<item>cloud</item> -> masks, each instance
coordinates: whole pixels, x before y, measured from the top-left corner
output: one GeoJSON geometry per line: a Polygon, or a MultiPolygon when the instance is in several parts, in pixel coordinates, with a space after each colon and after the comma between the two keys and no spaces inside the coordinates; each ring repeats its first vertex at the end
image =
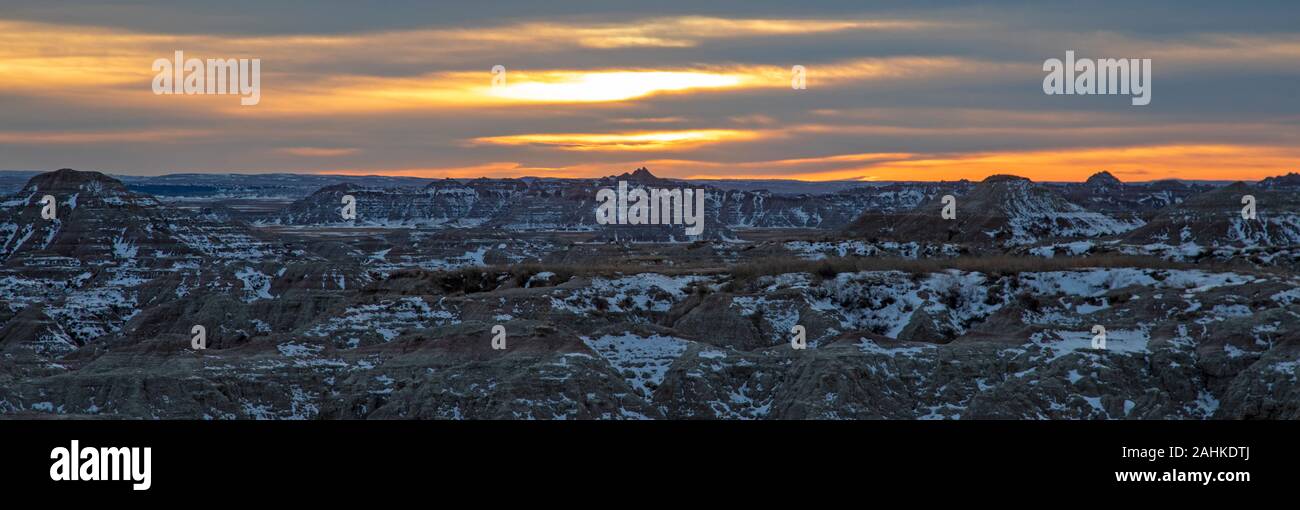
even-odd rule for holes
{"type": "Polygon", "coordinates": [[[561,177],[570,175],[564,169],[526,166],[517,162],[489,162],[475,165],[384,169],[356,168],[322,170],[318,173],[329,175],[373,175],[446,178],[511,177],[532,176],[552,176],[561,177]]]}
{"type": "Polygon", "coordinates": [[[213,134],[211,130],[123,130],[115,131],[81,132],[71,131],[49,132],[28,132],[0,131],[0,144],[53,145],[121,143],[124,142],[156,142],[170,140],[199,138],[213,134]]]}
{"type": "Polygon", "coordinates": [[[776,135],[768,132],[737,130],[714,129],[708,130],[655,131],[614,133],[527,134],[477,138],[472,141],[477,144],[516,146],[552,147],[572,151],[639,151],[689,148],[707,144],[723,143],[733,141],[751,141],[776,135]]]}
{"type": "MultiPolygon", "coordinates": [[[[444,176],[610,175],[643,165],[676,177],[842,179],[949,179],[1015,171],[1037,179],[1082,179],[1096,169],[1152,178],[1187,175],[1250,178],[1295,170],[1293,146],[1300,146],[1300,105],[1293,97],[1300,38],[1292,26],[1246,32],[1242,14],[1188,7],[1172,10],[1164,21],[1114,23],[1091,11],[996,5],[984,9],[907,7],[873,12],[862,6],[754,4],[744,16],[685,3],[590,9],[568,19],[550,9],[516,6],[512,16],[487,15],[429,19],[416,15],[364,22],[330,21],[328,30],[297,22],[293,31],[266,29],[277,24],[242,12],[228,20],[186,24],[183,15],[209,7],[153,4],[175,22],[160,28],[144,21],[117,22],[118,27],[0,19],[0,105],[7,111],[0,129],[1,166],[37,168],[70,161],[113,171],[316,171],[444,176]],[[1041,92],[1041,62],[1068,49],[1090,57],[1153,58],[1156,76],[1153,106],[1135,109],[1114,97],[1046,97],[1041,92]],[[178,50],[193,58],[262,58],[262,103],[244,108],[234,96],[154,96],[151,62],[178,50]],[[792,65],[807,68],[807,90],[791,90],[792,65]],[[506,82],[494,88],[491,68],[506,65],[506,82]],[[1151,22],[1164,28],[1156,33],[1138,29],[1151,22]]],[[[96,20],[88,16],[55,16],[56,7],[44,7],[36,18],[96,20]]]]}
{"type": "Polygon", "coordinates": [[[685,159],[615,159],[559,166],[534,165],[523,162],[502,162],[479,166],[421,168],[369,171],[356,169],[330,172],[433,177],[467,177],[480,175],[507,176],[597,177],[617,174],[639,166],[648,166],[656,175],[692,179],[755,179],[788,178],[804,180],[859,180],[902,181],[979,180],[993,174],[1011,174],[1027,176],[1040,181],[1081,181],[1096,172],[1106,170],[1119,175],[1139,176],[1146,180],[1169,179],[1226,179],[1255,180],[1281,173],[1300,159],[1300,148],[1209,144],[1205,145],[1166,145],[956,153],[855,153],[785,159],[726,162],[685,159]]]}
{"type": "MultiPolygon", "coordinates": [[[[528,62],[519,55],[575,47],[619,50],[634,46],[693,45],[701,40],[814,34],[867,30],[916,30],[937,25],[931,22],[886,20],[748,19],[679,17],[628,20],[621,23],[572,23],[530,22],[475,28],[409,30],[335,35],[238,36],[151,34],[89,26],[70,26],[0,20],[0,94],[56,98],[95,104],[111,104],[138,109],[183,109],[221,115],[258,116],[283,114],[324,115],[419,109],[459,109],[487,106],[630,101],[663,94],[790,87],[790,66],[730,63],[592,69],[507,66],[505,85],[493,87],[491,68],[507,51],[515,62],[528,62]],[[239,102],[202,96],[160,97],[152,94],[153,60],[170,57],[179,49],[189,58],[256,58],[262,60],[264,102],[257,108],[239,108],[239,102]],[[449,61],[462,62],[454,69],[445,69],[449,61]],[[466,52],[482,55],[473,59],[461,58],[466,52]],[[482,68],[464,69],[467,60],[482,68]]],[[[816,64],[808,62],[810,86],[826,87],[872,80],[920,78],[967,67],[960,59],[939,57],[855,58],[816,64]]]]}
{"type": "MultiPolygon", "coordinates": [[[[1174,178],[1189,179],[1212,179],[1255,180],[1281,173],[1282,169],[1293,167],[1300,156],[1300,148],[1214,144],[1199,145],[1164,145],[1033,150],[1025,151],[981,152],[946,155],[932,155],[905,160],[883,162],[866,166],[872,173],[888,180],[934,180],[981,179],[989,175],[1003,173],[1030,176],[1036,180],[1079,181],[1098,171],[1107,170],[1120,174],[1145,176],[1151,180],[1174,178]]],[[[849,173],[860,171],[852,168],[849,173]]]]}
{"type": "Polygon", "coordinates": [[[332,157],[350,155],[360,152],[358,148],[337,148],[315,147],[289,147],[280,149],[279,152],[296,156],[311,157],[332,157]]]}
{"type": "Polygon", "coordinates": [[[447,32],[460,37],[500,43],[523,44],[564,44],[603,49],[648,47],[671,48],[685,48],[694,47],[708,40],[782,36],[804,36],[829,33],[864,30],[881,31],[906,31],[934,28],[942,23],[917,20],[841,20],[819,19],[735,19],[699,16],[683,16],[630,20],[614,23],[579,24],[565,23],[525,23],[506,27],[481,29],[471,32],[447,32]]]}

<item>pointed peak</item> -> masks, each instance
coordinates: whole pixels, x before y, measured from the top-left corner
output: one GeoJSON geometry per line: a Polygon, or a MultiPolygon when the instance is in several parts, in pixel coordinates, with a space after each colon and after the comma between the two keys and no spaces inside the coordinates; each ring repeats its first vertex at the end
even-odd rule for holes
{"type": "Polygon", "coordinates": [[[662,179],[654,175],[646,167],[641,167],[631,172],[626,172],[617,176],[612,177],[613,180],[618,180],[641,183],[652,183],[661,182],[662,179]]]}
{"type": "Polygon", "coordinates": [[[1107,171],[1100,171],[1089,177],[1086,181],[1086,185],[1097,187],[1106,187],[1119,186],[1124,183],[1107,171]]]}

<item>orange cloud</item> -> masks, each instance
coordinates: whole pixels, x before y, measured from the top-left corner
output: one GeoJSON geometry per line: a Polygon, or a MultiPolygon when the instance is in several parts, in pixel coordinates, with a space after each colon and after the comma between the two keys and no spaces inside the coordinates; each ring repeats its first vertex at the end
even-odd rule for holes
{"type": "Polygon", "coordinates": [[[1288,147],[1228,145],[1156,145],[1134,147],[1062,149],[1019,151],[978,152],[956,154],[882,153],[841,154],[818,157],[739,162],[705,161],[679,159],[615,160],[550,167],[532,166],[517,162],[501,162],[478,166],[384,170],[337,170],[324,173],[395,175],[426,177],[510,177],[533,176],[568,177],[597,177],[617,174],[639,166],[648,166],[656,175],[688,179],[790,179],[814,181],[837,180],[907,181],[980,180],[993,174],[1016,174],[1039,181],[1082,181],[1095,172],[1106,170],[1125,180],[1144,181],[1172,178],[1219,180],[1256,180],[1294,170],[1300,160],[1300,149],[1288,147]]]}
{"type": "Polygon", "coordinates": [[[476,165],[412,168],[386,169],[333,169],[316,172],[325,175],[371,175],[439,178],[517,177],[528,176],[542,176],[565,177],[572,175],[561,168],[530,167],[514,162],[490,162],[476,165]]]}
{"type": "Polygon", "coordinates": [[[570,103],[616,101],[645,97],[654,93],[673,92],[694,89],[710,89],[733,88],[743,85],[748,78],[742,74],[732,73],[677,71],[651,71],[605,71],[591,72],[555,71],[540,73],[522,73],[522,81],[509,82],[502,86],[488,88],[484,93],[489,96],[506,100],[529,102],[565,102],[570,103]]]}
{"type": "Polygon", "coordinates": [[[713,17],[688,16],[643,19],[622,23],[572,24],[540,23],[528,23],[501,29],[482,29],[472,36],[499,42],[505,41],[526,44],[560,41],[584,47],[604,49],[638,47],[680,48],[697,46],[705,40],[719,39],[820,34],[858,30],[893,31],[915,30],[945,25],[937,22],[910,20],[830,20],[808,19],[733,19],[713,17]]]}
{"type": "Polygon", "coordinates": [[[513,146],[533,146],[554,147],[562,150],[577,151],[641,151],[690,148],[702,145],[736,141],[749,141],[771,136],[769,132],[719,129],[704,129],[700,130],[656,131],[617,133],[530,134],[477,138],[472,141],[477,144],[513,146]]]}
{"type": "MultiPolygon", "coordinates": [[[[682,17],[649,19],[634,23],[578,24],[532,23],[477,29],[419,30],[320,36],[231,36],[146,34],[116,29],[0,20],[0,93],[49,98],[124,109],[176,110],[232,116],[328,115],[540,105],[627,102],[665,94],[707,93],[745,89],[778,89],[791,87],[791,70],[789,65],[720,64],[712,66],[576,69],[529,69],[506,66],[505,82],[494,87],[491,69],[465,70],[463,66],[406,76],[354,74],[320,71],[360,62],[407,66],[420,61],[437,70],[439,59],[476,51],[495,61],[500,55],[570,46],[609,48],[643,45],[693,45],[704,39],[789,35],[875,29],[899,30],[926,27],[934,23],[882,20],[765,20],[682,17]],[[263,62],[261,104],[243,108],[233,96],[156,96],[151,90],[153,60],[170,57],[179,49],[190,58],[258,58],[263,62]]],[[[941,73],[965,74],[977,69],[996,75],[996,65],[975,65],[963,59],[942,57],[895,57],[858,59],[807,65],[809,87],[830,87],[867,81],[923,78],[941,73]]]]}
{"type": "Polygon", "coordinates": [[[349,155],[359,152],[359,149],[353,148],[333,148],[311,147],[290,147],[277,150],[283,153],[297,156],[312,157],[331,157],[349,155]]]}
{"type": "Polygon", "coordinates": [[[1097,171],[1108,170],[1123,179],[1144,181],[1170,178],[1191,179],[1206,179],[1257,180],[1293,169],[1300,160],[1300,148],[1282,147],[1205,144],[1201,145],[1168,145],[985,152],[944,155],[929,155],[838,169],[825,174],[845,178],[853,178],[870,174],[874,180],[978,180],[994,174],[1015,174],[1041,181],[1081,181],[1097,171]]]}
{"type": "MultiPolygon", "coordinates": [[[[190,109],[236,115],[280,113],[323,114],[399,109],[475,107],[487,104],[572,103],[623,101],[664,93],[789,85],[789,67],[734,66],[704,69],[695,68],[565,70],[561,69],[517,69],[505,62],[510,76],[505,86],[492,88],[487,64],[482,71],[436,71],[417,76],[383,76],[320,72],[322,68],[360,62],[409,66],[417,61],[435,68],[450,58],[464,63],[466,53],[482,54],[484,63],[508,55],[576,47],[604,49],[640,46],[694,46],[703,40],[812,34],[859,30],[912,30],[938,25],[931,22],[895,20],[737,19],[706,17],[669,17],[632,20],[622,23],[520,23],[497,26],[454,29],[423,29],[334,35],[240,36],[148,34],[109,28],[0,20],[0,92],[89,102],[133,108],[190,109]],[[170,57],[176,49],[193,58],[261,58],[264,64],[263,96],[268,100],[262,109],[237,108],[229,101],[214,101],[198,97],[154,97],[149,85],[155,73],[149,67],[154,59],[170,57]]],[[[912,64],[890,66],[879,63],[847,62],[818,70],[824,84],[843,76],[864,76],[895,72],[912,64]]]]}
{"type": "Polygon", "coordinates": [[[1158,73],[1174,69],[1182,71],[1196,71],[1209,69],[1242,68],[1275,69],[1281,66],[1293,66],[1300,58],[1300,36],[1289,34],[1256,35],[1252,34],[1207,34],[1184,40],[1145,40],[1114,33],[1099,33],[1090,35],[1085,46],[1097,48],[1094,55],[1152,58],[1158,73]]]}
{"type": "Polygon", "coordinates": [[[51,144],[88,144],[134,142],[151,142],[189,138],[196,138],[211,135],[213,131],[205,130],[186,130],[165,129],[157,130],[109,131],[85,132],[18,132],[14,131],[0,132],[0,143],[7,144],[32,144],[36,145],[51,144]]]}
{"type": "MultiPolygon", "coordinates": [[[[432,73],[415,77],[334,76],[320,80],[263,89],[261,104],[254,108],[240,108],[237,102],[227,101],[219,104],[225,113],[243,115],[319,115],[356,114],[430,110],[445,111],[490,107],[625,102],[666,94],[709,93],[749,89],[790,90],[792,73],[786,66],[720,65],[695,68],[565,70],[507,70],[505,84],[493,86],[491,71],[456,71],[432,73]]],[[[808,67],[808,87],[838,87],[875,81],[921,79],[942,74],[967,75],[978,73],[998,74],[999,65],[975,65],[958,58],[923,58],[900,57],[843,61],[808,67]]]]}

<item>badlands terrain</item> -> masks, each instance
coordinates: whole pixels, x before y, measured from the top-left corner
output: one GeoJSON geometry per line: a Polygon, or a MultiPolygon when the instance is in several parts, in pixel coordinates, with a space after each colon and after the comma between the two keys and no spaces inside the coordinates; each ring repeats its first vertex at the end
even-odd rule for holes
{"type": "Polygon", "coordinates": [[[1290,174],[1255,182],[1122,182],[1104,171],[1081,183],[1041,183],[1007,175],[971,181],[908,183],[677,182],[658,178],[645,168],[600,179],[448,179],[275,175],[191,175],[131,177],[65,169],[52,172],[0,172],[0,418],[274,419],[1300,419],[1300,175],[1290,174]],[[621,181],[649,187],[706,189],[705,233],[692,239],[678,227],[605,226],[595,223],[595,191],[621,181]],[[345,195],[356,199],[355,220],[339,214],[345,195]],[[945,195],[955,198],[955,218],[941,218],[945,195]],[[1105,349],[1093,348],[1097,326],[1105,328],[1105,349]],[[42,215],[46,195],[54,197],[54,218],[42,215]],[[796,330],[804,332],[805,350],[791,347],[796,330]],[[1253,198],[1254,216],[1242,215],[1245,197],[1253,198]],[[204,349],[193,348],[200,327],[204,349]]]}

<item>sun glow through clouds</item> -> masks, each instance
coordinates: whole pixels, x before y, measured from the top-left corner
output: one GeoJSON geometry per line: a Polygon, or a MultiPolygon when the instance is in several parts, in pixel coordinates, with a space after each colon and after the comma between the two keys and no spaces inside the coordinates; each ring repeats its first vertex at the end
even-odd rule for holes
{"type": "Polygon", "coordinates": [[[485,93],[491,96],[511,100],[537,102],[591,102],[618,101],[644,97],[655,93],[681,91],[692,89],[721,89],[741,86],[747,82],[744,76],[703,72],[671,71],[602,71],[598,72],[575,72],[515,73],[522,76],[522,83],[509,83],[504,86],[491,88],[485,93]]]}
{"type": "Polygon", "coordinates": [[[695,130],[594,134],[532,134],[478,138],[473,142],[493,145],[546,146],[575,151],[606,151],[653,150],[688,147],[702,144],[754,140],[763,136],[762,132],[735,130],[695,130]]]}

